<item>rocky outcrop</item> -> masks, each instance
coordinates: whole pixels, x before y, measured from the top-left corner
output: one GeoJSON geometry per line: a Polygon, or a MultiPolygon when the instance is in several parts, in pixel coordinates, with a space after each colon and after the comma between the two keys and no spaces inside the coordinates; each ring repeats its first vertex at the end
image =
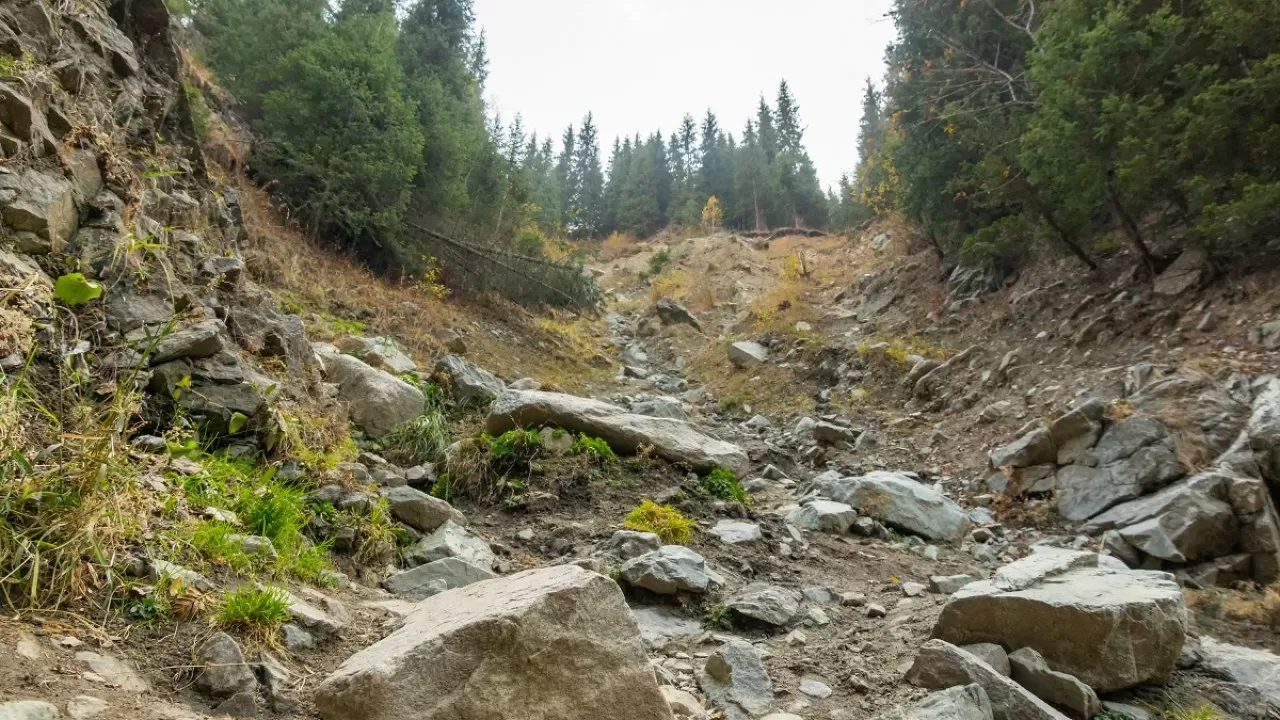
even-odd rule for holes
{"type": "Polygon", "coordinates": [[[671,713],[659,690],[639,638],[637,627],[616,584],[606,578],[571,565],[537,570],[469,585],[422,601],[396,632],[348,659],[316,690],[315,705],[323,720],[452,720],[456,718],[519,718],[523,720],[594,720],[616,716],[621,707],[632,720],[670,720],[671,713]]]}
{"type": "Polygon", "coordinates": [[[759,343],[752,341],[740,341],[730,345],[727,352],[729,361],[738,368],[746,368],[762,364],[767,361],[769,356],[768,349],[759,343]]]}
{"type": "Polygon", "coordinates": [[[662,298],[654,305],[651,311],[664,325],[679,324],[686,324],[701,332],[702,328],[698,320],[685,306],[670,298],[662,298]]]}
{"type": "Polygon", "coordinates": [[[670,595],[683,592],[694,593],[705,593],[710,586],[710,577],[707,572],[705,559],[694,551],[679,545],[669,545],[630,560],[621,567],[620,578],[630,585],[663,595],[670,595]]]}
{"type": "Polygon", "coordinates": [[[979,658],[948,642],[934,638],[922,646],[905,678],[911,684],[934,690],[977,684],[986,692],[994,720],[1069,720],[1064,715],[979,658]]]}
{"type": "Polygon", "coordinates": [[[822,495],[855,508],[858,512],[876,519],[888,525],[926,538],[950,542],[959,542],[968,531],[971,523],[967,515],[961,507],[935,490],[901,474],[882,471],[875,471],[862,476],[825,479],[816,483],[816,488],[822,495]]]}
{"type": "Polygon", "coordinates": [[[1075,676],[1101,694],[1163,679],[1173,671],[1187,632],[1186,606],[1177,584],[1165,573],[1123,569],[1113,560],[1091,553],[1055,550],[1042,552],[998,569],[993,580],[971,583],[951,596],[933,630],[933,637],[957,644],[988,642],[1012,648],[1033,647],[1055,670],[1075,676]]]}
{"type": "Polygon", "coordinates": [[[908,709],[899,708],[876,716],[875,720],[993,720],[993,708],[985,691],[978,683],[950,688],[931,694],[915,706],[908,709]]]}
{"type": "Polygon", "coordinates": [[[448,590],[468,585],[496,577],[492,572],[485,568],[478,567],[460,559],[452,557],[434,561],[391,576],[383,582],[383,587],[395,595],[413,600],[422,600],[448,590]]]}
{"type": "Polygon", "coordinates": [[[417,364],[393,338],[385,336],[374,338],[353,336],[345,339],[339,346],[341,351],[358,358],[371,366],[396,375],[400,375],[417,370],[417,364]]]}
{"type": "Polygon", "coordinates": [[[604,439],[616,452],[633,453],[643,446],[652,446],[657,455],[673,463],[682,463],[702,472],[723,466],[743,476],[750,469],[746,453],[738,446],[709,437],[686,421],[638,415],[603,402],[560,393],[508,390],[491,406],[485,429],[491,434],[497,435],[517,427],[558,426],[575,433],[582,433],[604,439]]]}
{"type": "Polygon", "coordinates": [[[1209,637],[1200,637],[1201,665],[1212,672],[1228,679],[1254,688],[1274,712],[1280,712],[1280,657],[1268,651],[1248,648],[1221,642],[1209,637]]]}

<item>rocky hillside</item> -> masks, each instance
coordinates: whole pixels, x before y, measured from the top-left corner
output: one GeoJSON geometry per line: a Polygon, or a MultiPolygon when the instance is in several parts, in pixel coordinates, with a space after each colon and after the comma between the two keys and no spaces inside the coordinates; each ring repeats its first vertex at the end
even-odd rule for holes
{"type": "Polygon", "coordinates": [[[1085,278],[1045,264],[1007,278],[944,268],[902,228],[885,222],[859,237],[674,237],[606,248],[595,272],[608,303],[598,318],[534,313],[502,303],[454,303],[433,283],[395,284],[372,276],[297,234],[263,189],[243,175],[245,131],[233,100],[178,48],[180,29],[160,0],[65,3],[19,0],[0,6],[0,543],[1,719],[253,717],[394,720],[403,718],[837,720],[853,718],[1271,718],[1279,715],[1280,532],[1272,490],[1280,480],[1280,302],[1273,273],[1221,279],[1203,256],[1187,253],[1149,283],[1109,267],[1085,278]]]}

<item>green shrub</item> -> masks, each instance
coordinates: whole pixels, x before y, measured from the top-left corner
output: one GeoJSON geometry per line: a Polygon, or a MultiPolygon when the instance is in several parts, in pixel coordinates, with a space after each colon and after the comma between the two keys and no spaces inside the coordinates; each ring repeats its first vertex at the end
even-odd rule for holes
{"type": "Polygon", "coordinates": [[[644,280],[649,278],[658,276],[662,271],[670,259],[670,255],[667,249],[659,251],[649,258],[648,270],[640,273],[640,279],[644,280]]]}
{"type": "Polygon", "coordinates": [[[534,459],[544,446],[540,433],[535,430],[527,430],[517,429],[506,432],[496,438],[485,435],[481,438],[487,442],[489,454],[492,461],[503,464],[511,464],[534,459]]]}
{"type": "Polygon", "coordinates": [[[625,519],[624,526],[629,529],[656,534],[667,544],[685,544],[692,538],[696,522],[682,515],[679,511],[670,506],[659,505],[647,499],[629,513],[625,519]]]}
{"type": "Polygon", "coordinates": [[[439,409],[429,409],[425,413],[394,428],[383,440],[383,447],[388,459],[402,465],[416,465],[429,462],[438,462],[451,442],[447,420],[439,409]]]}
{"type": "Polygon", "coordinates": [[[725,604],[717,604],[709,611],[704,619],[704,627],[711,629],[716,629],[730,631],[733,629],[732,617],[731,612],[725,604]]]}
{"type": "Polygon", "coordinates": [[[566,451],[566,455],[575,456],[583,455],[598,463],[616,462],[617,456],[605,440],[588,436],[581,433],[578,438],[570,448],[566,451]]]}
{"type": "Polygon", "coordinates": [[[746,505],[751,504],[751,498],[739,482],[735,473],[727,468],[715,468],[699,482],[702,491],[713,497],[730,501],[736,501],[746,505]]]}
{"type": "Polygon", "coordinates": [[[262,641],[268,641],[282,625],[291,619],[288,595],[285,591],[277,588],[260,588],[252,586],[244,586],[234,591],[226,593],[214,617],[214,624],[219,627],[238,630],[262,641]]]}

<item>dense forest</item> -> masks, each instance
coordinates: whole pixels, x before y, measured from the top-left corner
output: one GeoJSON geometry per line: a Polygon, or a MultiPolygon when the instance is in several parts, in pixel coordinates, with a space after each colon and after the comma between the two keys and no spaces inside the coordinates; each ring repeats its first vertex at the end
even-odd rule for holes
{"type": "Polygon", "coordinates": [[[839,219],[847,225],[883,211],[899,211],[919,227],[940,255],[965,261],[1013,264],[1035,250],[1056,249],[1093,268],[1101,255],[1126,245],[1148,273],[1167,260],[1159,255],[1195,243],[1221,256],[1250,256],[1280,236],[1280,1],[1259,0],[896,0],[893,14],[899,37],[887,52],[887,83],[882,93],[869,85],[865,94],[857,175],[846,184],[849,214],[839,219]]]}
{"type": "MultiPolygon", "coordinates": [[[[418,274],[440,261],[456,279],[473,271],[475,248],[502,249],[511,264],[541,272],[533,287],[573,287],[577,274],[543,258],[547,237],[600,238],[616,231],[644,237],[672,224],[757,229],[797,226],[848,230],[884,213],[901,213],[949,261],[1014,265],[1036,251],[1067,252],[1088,267],[1123,243],[1148,271],[1157,269],[1171,244],[1199,243],[1221,254],[1246,252],[1277,236],[1280,212],[1280,3],[1267,0],[896,0],[892,14],[899,36],[888,49],[884,82],[867,81],[850,162],[857,170],[824,194],[804,145],[799,105],[785,81],[735,136],[713,112],[687,117],[673,130],[614,139],[606,157],[591,114],[555,138],[527,131],[519,115],[504,122],[482,100],[487,69],[484,35],[478,31],[470,0],[196,0],[186,12],[204,58],[238,99],[260,140],[250,162],[292,206],[309,233],[338,240],[375,266],[418,274]]],[[[590,300],[588,290],[568,290],[575,300],[590,300]]]]}

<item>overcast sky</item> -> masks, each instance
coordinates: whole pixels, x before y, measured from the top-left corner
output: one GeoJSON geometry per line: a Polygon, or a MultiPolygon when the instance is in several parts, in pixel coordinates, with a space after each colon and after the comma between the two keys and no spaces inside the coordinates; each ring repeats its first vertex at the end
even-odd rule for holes
{"type": "Polygon", "coordinates": [[[474,0],[478,23],[487,33],[490,70],[486,96],[507,123],[519,112],[527,130],[559,137],[565,127],[592,111],[600,131],[604,163],[615,135],[648,134],[658,128],[668,137],[686,112],[700,119],[710,107],[725,128],[739,138],[748,116],[752,116],[762,92],[772,105],[780,79],[786,78],[798,100],[808,148],[825,188],[856,165],[856,140],[863,83],[867,75],[881,83],[884,47],[893,39],[893,24],[885,16],[890,0],[610,0],[474,0]]]}

